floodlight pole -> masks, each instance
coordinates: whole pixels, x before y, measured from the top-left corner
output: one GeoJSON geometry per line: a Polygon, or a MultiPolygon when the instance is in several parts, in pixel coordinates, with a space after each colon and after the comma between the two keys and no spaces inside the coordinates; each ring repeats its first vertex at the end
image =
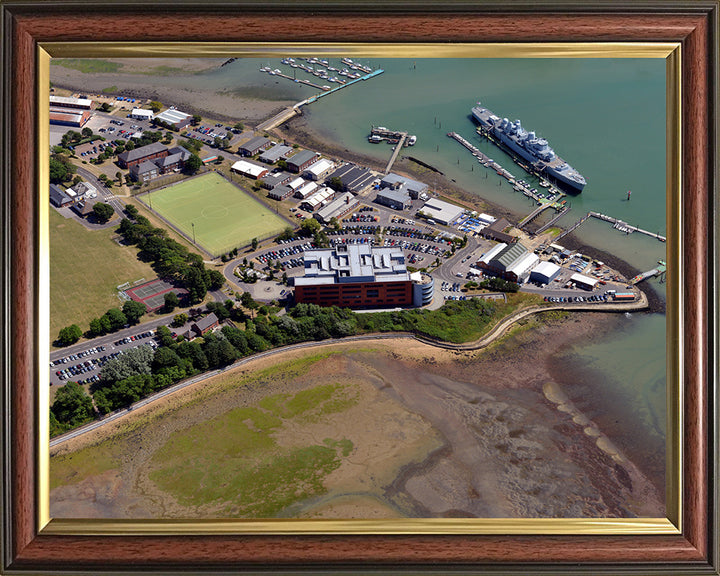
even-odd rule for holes
{"type": "Polygon", "coordinates": [[[193,234],[193,242],[195,245],[195,233],[194,222],[191,223],[193,234]]]}

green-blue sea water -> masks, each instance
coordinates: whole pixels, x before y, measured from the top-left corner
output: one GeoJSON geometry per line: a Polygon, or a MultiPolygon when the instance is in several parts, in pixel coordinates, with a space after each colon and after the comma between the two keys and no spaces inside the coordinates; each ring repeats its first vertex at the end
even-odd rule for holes
{"type": "MultiPolygon", "coordinates": [[[[573,208],[559,224],[567,226],[592,209],[655,233],[666,234],[666,71],[664,59],[359,59],[385,73],[331,94],[304,108],[311,127],[353,151],[387,161],[392,151],[388,145],[367,143],[371,124],[416,134],[417,144],[406,152],[433,166],[467,190],[520,213],[532,211],[532,202],[512,189],[505,180],[478,164],[471,154],[445,134],[455,130],[517,176],[529,178],[505,154],[476,135],[469,109],[479,101],[499,116],[521,120],[524,127],[547,139],[558,155],[584,175],[588,183],[581,195],[568,198],[573,208]]],[[[665,315],[640,313],[618,317],[618,328],[600,342],[578,343],[558,361],[573,369],[565,372],[563,382],[574,399],[592,401],[592,416],[603,422],[603,429],[661,485],[665,418],[665,315]]],[[[269,65],[291,76],[328,83],[279,63],[279,59],[241,60],[189,80],[220,89],[297,100],[317,94],[318,90],[260,72],[260,66],[269,65]]],[[[590,218],[575,234],[585,242],[615,255],[641,270],[652,269],[666,254],[666,245],[640,233],[624,235],[605,223],[590,218]]],[[[649,283],[664,297],[664,284],[652,279],[649,283]]],[[[340,69],[344,67],[335,57],[329,63],[340,69]]]]}

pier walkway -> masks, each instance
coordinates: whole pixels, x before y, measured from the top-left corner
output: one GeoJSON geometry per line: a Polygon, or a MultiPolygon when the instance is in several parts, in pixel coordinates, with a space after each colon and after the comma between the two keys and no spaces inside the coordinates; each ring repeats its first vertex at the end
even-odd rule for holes
{"type": "Polygon", "coordinates": [[[557,222],[561,218],[572,208],[568,205],[559,212],[549,221],[538,229],[534,234],[540,234],[549,228],[557,222]]]}
{"type": "Polygon", "coordinates": [[[655,238],[662,242],[666,242],[666,237],[659,234],[647,231],[631,225],[621,220],[599,213],[590,211],[589,215],[595,218],[608,222],[613,223],[613,227],[626,234],[630,234],[634,232],[638,232],[655,238]]]}
{"type": "Polygon", "coordinates": [[[385,169],[384,174],[387,175],[390,171],[398,155],[404,144],[407,137],[408,136],[406,132],[403,132],[398,143],[396,145],[392,155],[385,169]]]}
{"type": "Polygon", "coordinates": [[[667,267],[665,262],[659,259],[657,267],[651,270],[639,274],[630,280],[629,283],[634,285],[647,279],[656,276],[660,276],[666,273],[667,267]]]}
{"type": "Polygon", "coordinates": [[[300,113],[299,104],[297,104],[283,110],[273,117],[265,121],[256,127],[256,131],[261,131],[270,130],[282,124],[300,113]]]}
{"type": "Polygon", "coordinates": [[[557,242],[561,239],[575,230],[581,225],[590,217],[590,213],[588,213],[576,222],[573,225],[556,237],[554,241],[557,242]]]}

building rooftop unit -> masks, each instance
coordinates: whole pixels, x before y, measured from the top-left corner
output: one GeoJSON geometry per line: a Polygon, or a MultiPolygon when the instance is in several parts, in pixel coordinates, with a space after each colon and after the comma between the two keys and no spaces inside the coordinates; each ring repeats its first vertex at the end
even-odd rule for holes
{"type": "Polygon", "coordinates": [[[306,251],[304,257],[305,267],[304,276],[295,279],[295,286],[321,284],[330,284],[370,282],[409,281],[410,277],[406,267],[404,254],[401,249],[392,247],[372,247],[367,244],[338,245],[335,249],[319,249],[306,251]]]}
{"type": "Polygon", "coordinates": [[[428,185],[394,173],[388,173],[381,181],[381,186],[384,188],[390,187],[391,188],[396,188],[404,185],[412,196],[417,197],[421,193],[428,191],[428,185]]]}

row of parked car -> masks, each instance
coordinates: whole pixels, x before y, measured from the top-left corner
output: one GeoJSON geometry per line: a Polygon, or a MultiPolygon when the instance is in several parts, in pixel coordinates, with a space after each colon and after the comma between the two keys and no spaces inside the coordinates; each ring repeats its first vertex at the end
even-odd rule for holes
{"type": "Polygon", "coordinates": [[[274,250],[269,251],[257,257],[258,260],[264,264],[267,264],[269,260],[277,261],[292,255],[299,254],[314,247],[313,243],[307,242],[305,243],[292,246],[288,246],[274,250]]]}
{"type": "Polygon", "coordinates": [[[546,301],[553,302],[562,302],[560,303],[569,302],[569,303],[576,302],[591,302],[608,301],[608,294],[603,295],[581,296],[560,296],[562,297],[547,296],[543,299],[546,301]]]}
{"type": "Polygon", "coordinates": [[[96,346],[80,352],[73,354],[67,356],[50,362],[50,368],[61,364],[67,364],[85,357],[105,351],[105,346],[96,346]]]}
{"type": "Polygon", "coordinates": [[[129,343],[133,341],[139,340],[150,337],[154,335],[154,331],[147,331],[140,334],[128,336],[115,342],[115,346],[120,346],[120,345],[129,343]]]}

